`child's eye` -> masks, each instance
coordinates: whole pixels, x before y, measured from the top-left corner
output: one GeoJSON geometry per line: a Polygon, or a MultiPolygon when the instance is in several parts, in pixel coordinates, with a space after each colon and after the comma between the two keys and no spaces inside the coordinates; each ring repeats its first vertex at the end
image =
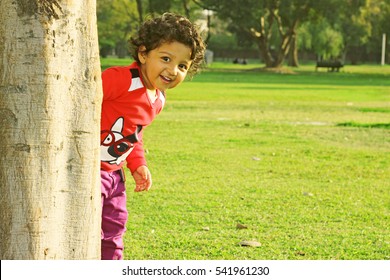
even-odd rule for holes
{"type": "Polygon", "coordinates": [[[170,58],[168,57],[162,57],[161,59],[165,62],[169,62],[170,60],[170,58]]]}
{"type": "Polygon", "coordinates": [[[183,70],[187,70],[188,69],[187,65],[183,64],[181,64],[180,63],[179,68],[183,70]]]}

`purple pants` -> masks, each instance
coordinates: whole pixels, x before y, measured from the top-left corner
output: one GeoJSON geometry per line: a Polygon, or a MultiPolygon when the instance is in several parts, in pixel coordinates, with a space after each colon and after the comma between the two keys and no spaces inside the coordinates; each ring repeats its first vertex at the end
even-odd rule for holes
{"type": "Polygon", "coordinates": [[[123,176],[121,174],[121,170],[117,171],[109,172],[101,170],[101,184],[102,206],[102,220],[101,243],[101,260],[123,260],[123,251],[124,247],[123,240],[123,236],[126,230],[126,225],[128,214],[126,207],[126,199],[125,184],[123,176]]]}

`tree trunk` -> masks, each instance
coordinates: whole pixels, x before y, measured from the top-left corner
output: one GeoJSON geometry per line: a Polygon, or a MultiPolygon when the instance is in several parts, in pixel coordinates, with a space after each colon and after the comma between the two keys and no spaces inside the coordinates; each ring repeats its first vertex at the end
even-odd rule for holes
{"type": "Polygon", "coordinates": [[[297,34],[293,35],[291,44],[288,57],[289,57],[288,65],[292,67],[299,67],[298,53],[297,40],[297,34]]]}
{"type": "Polygon", "coordinates": [[[182,0],[182,4],[184,11],[184,15],[185,13],[186,18],[190,19],[190,11],[189,4],[189,0],[182,0]]]}
{"type": "Polygon", "coordinates": [[[265,64],[265,65],[267,68],[271,68],[275,66],[274,65],[275,62],[272,55],[270,51],[269,50],[268,45],[264,40],[260,42],[259,41],[258,46],[260,55],[265,64]]]}
{"type": "Polygon", "coordinates": [[[143,9],[142,0],[136,0],[137,5],[137,9],[139,17],[139,23],[141,26],[144,20],[143,17],[143,9]]]}
{"type": "Polygon", "coordinates": [[[260,29],[258,30],[254,29],[256,28],[251,28],[251,32],[254,37],[256,41],[260,56],[260,58],[265,64],[267,68],[269,68],[273,66],[274,62],[273,56],[269,48],[269,41],[268,39],[269,35],[266,30],[265,25],[265,18],[261,16],[260,21],[260,29]]]}
{"type": "Polygon", "coordinates": [[[101,96],[101,85],[96,20],[96,2],[92,0],[82,1],[60,0],[0,0],[0,7],[0,210],[0,259],[100,259],[100,244],[101,202],[99,164],[99,136],[101,96]]]}
{"type": "Polygon", "coordinates": [[[260,23],[260,30],[251,29],[251,33],[256,39],[259,51],[261,58],[264,62],[267,68],[277,68],[282,66],[286,57],[289,53],[290,49],[293,48],[292,52],[293,51],[296,55],[296,63],[298,60],[296,45],[296,31],[298,24],[298,20],[295,20],[287,34],[283,31],[281,18],[274,13],[271,13],[269,17],[267,18],[268,22],[268,28],[266,28],[265,22],[265,18],[261,16],[260,23]],[[272,34],[271,27],[276,22],[279,33],[281,40],[280,44],[278,48],[271,48],[270,43],[270,39],[272,34]]]}

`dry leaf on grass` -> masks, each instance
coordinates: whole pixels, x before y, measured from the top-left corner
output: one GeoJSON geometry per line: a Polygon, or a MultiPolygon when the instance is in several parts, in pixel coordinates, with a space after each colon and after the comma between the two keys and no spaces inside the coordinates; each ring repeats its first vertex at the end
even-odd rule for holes
{"type": "Polygon", "coordinates": [[[238,244],[241,246],[250,247],[260,247],[261,245],[262,244],[256,241],[242,241],[238,244]]]}
{"type": "Polygon", "coordinates": [[[237,223],[236,228],[239,229],[246,229],[249,227],[240,223],[237,223]]]}
{"type": "Polygon", "coordinates": [[[306,196],[310,196],[310,197],[314,196],[314,194],[310,192],[303,192],[303,195],[306,196]]]}

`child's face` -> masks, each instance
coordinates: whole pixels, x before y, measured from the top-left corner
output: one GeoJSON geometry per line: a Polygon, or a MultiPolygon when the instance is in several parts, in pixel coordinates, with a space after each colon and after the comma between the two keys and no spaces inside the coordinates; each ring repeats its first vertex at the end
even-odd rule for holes
{"type": "Polygon", "coordinates": [[[191,57],[191,49],[187,46],[181,43],[175,41],[168,43],[164,43],[157,48],[146,53],[144,47],[141,47],[138,54],[141,65],[141,71],[143,75],[143,80],[147,89],[152,90],[158,89],[165,92],[167,89],[174,88],[184,80],[190,67],[192,62],[191,57]]]}

